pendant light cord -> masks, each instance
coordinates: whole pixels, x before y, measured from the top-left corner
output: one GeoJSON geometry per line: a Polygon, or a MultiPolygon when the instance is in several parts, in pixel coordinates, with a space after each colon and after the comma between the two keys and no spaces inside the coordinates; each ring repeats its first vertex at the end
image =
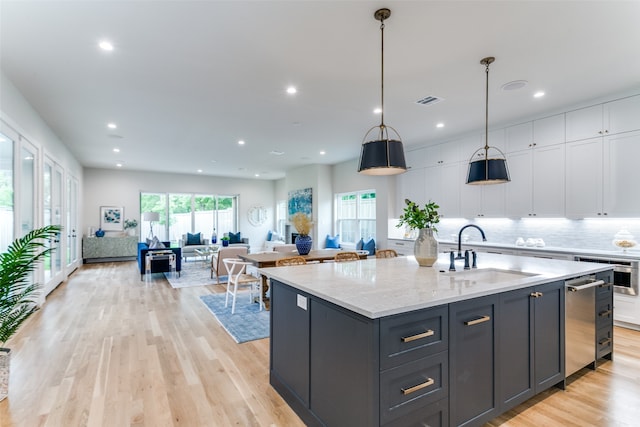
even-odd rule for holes
{"type": "Polygon", "coordinates": [[[385,29],[384,19],[381,19],[381,23],[380,27],[381,33],[381,126],[380,124],[381,131],[385,127],[384,122],[384,27],[385,29]]]}
{"type": "Polygon", "coordinates": [[[486,63],[486,70],[485,68],[486,76],[485,109],[485,159],[489,158],[488,157],[488,151],[489,147],[488,142],[488,120],[489,114],[488,109],[489,101],[488,103],[489,89],[489,66],[490,62],[488,60],[486,63]]]}

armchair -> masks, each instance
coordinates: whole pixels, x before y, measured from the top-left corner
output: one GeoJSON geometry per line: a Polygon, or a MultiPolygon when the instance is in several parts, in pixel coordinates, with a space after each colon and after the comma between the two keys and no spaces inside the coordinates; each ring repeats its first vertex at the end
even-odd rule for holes
{"type": "Polygon", "coordinates": [[[178,244],[182,251],[182,256],[186,261],[188,257],[196,257],[195,249],[203,249],[209,246],[209,239],[203,237],[202,233],[198,233],[194,234],[187,233],[182,235],[181,239],[179,239],[178,244]],[[198,243],[194,243],[194,237],[198,243]]]}
{"type": "Polygon", "coordinates": [[[248,248],[244,246],[238,245],[237,246],[221,247],[219,249],[211,258],[211,278],[216,277],[217,284],[220,284],[220,276],[228,276],[228,271],[224,263],[223,259],[234,258],[238,258],[239,255],[243,255],[248,253],[248,248]]]}

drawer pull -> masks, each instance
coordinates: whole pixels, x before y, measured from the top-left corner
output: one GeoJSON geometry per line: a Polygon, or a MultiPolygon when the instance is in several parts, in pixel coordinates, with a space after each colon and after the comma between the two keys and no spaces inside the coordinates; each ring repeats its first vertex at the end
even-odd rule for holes
{"type": "Polygon", "coordinates": [[[407,395],[427,387],[433,385],[435,382],[432,378],[428,378],[426,382],[404,389],[406,388],[401,388],[402,393],[403,395],[407,395]]]}
{"type": "Polygon", "coordinates": [[[489,316],[485,315],[481,317],[480,318],[469,321],[465,321],[464,324],[464,325],[469,326],[471,326],[489,321],[492,318],[489,316]]]}
{"type": "Polygon", "coordinates": [[[425,332],[410,336],[406,337],[401,337],[401,341],[405,343],[435,335],[433,330],[427,330],[425,332]]]}
{"type": "Polygon", "coordinates": [[[538,298],[543,296],[543,293],[539,292],[533,292],[529,295],[534,298],[538,298]]]}
{"type": "Polygon", "coordinates": [[[606,338],[600,341],[599,340],[599,345],[602,346],[610,344],[612,340],[610,339],[612,338],[606,338]]]}
{"type": "Polygon", "coordinates": [[[599,313],[599,316],[602,317],[606,317],[611,315],[612,311],[610,309],[599,313]]]}

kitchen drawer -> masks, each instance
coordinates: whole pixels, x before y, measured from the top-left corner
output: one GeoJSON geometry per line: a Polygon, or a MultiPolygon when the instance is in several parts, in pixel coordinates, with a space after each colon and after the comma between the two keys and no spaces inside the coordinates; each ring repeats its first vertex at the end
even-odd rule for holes
{"type": "Polygon", "coordinates": [[[448,305],[421,310],[405,314],[383,318],[380,323],[380,369],[384,370],[393,367],[440,352],[448,348],[448,305]]]}
{"type": "Polygon", "coordinates": [[[381,372],[380,377],[380,423],[383,424],[436,402],[448,396],[448,352],[445,351],[381,372]]]}
{"type": "Polygon", "coordinates": [[[421,408],[408,414],[394,420],[384,425],[384,427],[422,427],[426,426],[433,427],[448,427],[449,423],[449,407],[448,399],[444,399],[429,405],[425,408],[421,408]]]}
{"type": "Polygon", "coordinates": [[[608,298],[606,297],[612,298],[613,296],[613,287],[612,283],[607,283],[600,285],[596,288],[596,297],[597,299],[604,298],[608,298]]]}
{"type": "Polygon", "coordinates": [[[612,353],[613,349],[613,327],[605,327],[597,329],[596,336],[596,359],[600,359],[606,355],[612,353]]]}
{"type": "Polygon", "coordinates": [[[415,242],[411,240],[388,240],[388,245],[390,249],[394,249],[397,252],[399,256],[404,256],[413,255],[413,250],[415,242]]]}

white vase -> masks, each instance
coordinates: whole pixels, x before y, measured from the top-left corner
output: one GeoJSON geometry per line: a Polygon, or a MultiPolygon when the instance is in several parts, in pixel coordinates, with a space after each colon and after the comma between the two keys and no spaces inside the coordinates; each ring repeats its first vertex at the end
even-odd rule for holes
{"type": "Polygon", "coordinates": [[[0,348],[0,401],[4,400],[8,395],[9,382],[10,364],[10,358],[11,350],[7,348],[0,348]]]}
{"type": "Polygon", "coordinates": [[[437,261],[438,255],[438,243],[433,234],[433,229],[429,228],[424,228],[419,230],[419,233],[414,246],[414,255],[419,265],[422,266],[430,267],[437,261]]]}

